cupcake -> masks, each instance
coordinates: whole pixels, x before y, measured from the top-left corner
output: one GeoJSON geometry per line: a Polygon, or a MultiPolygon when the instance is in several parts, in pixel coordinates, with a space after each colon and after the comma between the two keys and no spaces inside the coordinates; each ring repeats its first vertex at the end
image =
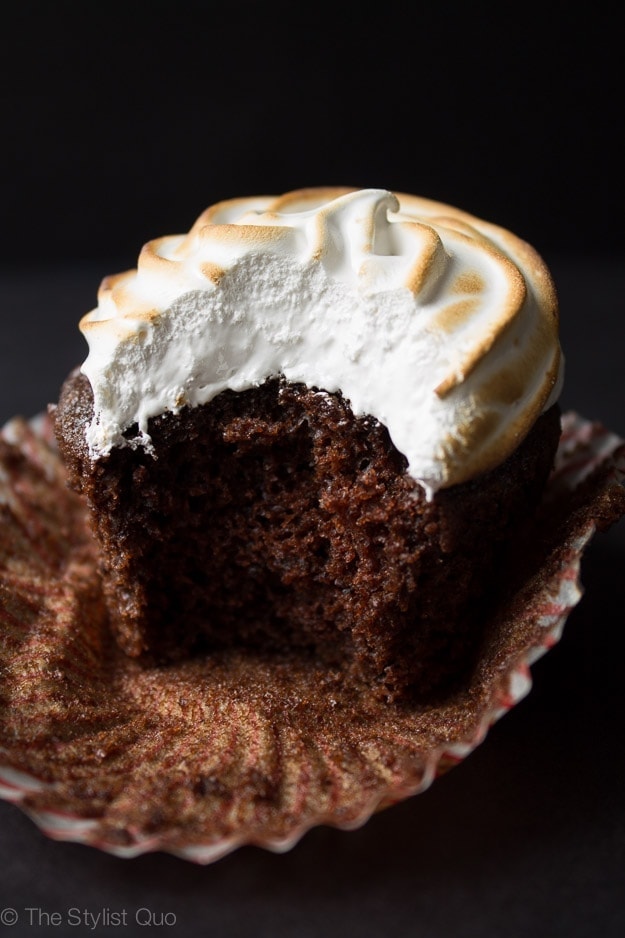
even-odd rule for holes
{"type": "Polygon", "coordinates": [[[70,484],[86,504],[110,623],[119,650],[145,667],[218,655],[225,650],[311,663],[368,689],[374,698],[387,702],[438,698],[466,679],[484,638],[484,624],[498,599],[499,571],[538,510],[560,438],[559,395],[562,373],[555,288],[545,264],[531,247],[509,232],[448,205],[377,189],[324,188],[221,202],[202,213],[188,234],[161,238],[144,246],[136,269],[103,280],[96,308],[80,321],[89,356],[66,380],[53,413],[56,438],[70,484]]]}

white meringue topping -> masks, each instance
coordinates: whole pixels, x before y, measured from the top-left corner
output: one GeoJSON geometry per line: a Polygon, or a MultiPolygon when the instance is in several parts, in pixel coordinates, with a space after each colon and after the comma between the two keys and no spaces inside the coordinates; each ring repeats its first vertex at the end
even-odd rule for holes
{"type": "Polygon", "coordinates": [[[281,196],[235,199],[219,203],[203,213],[187,235],[160,238],[143,247],[137,269],[103,280],[97,308],[82,318],[81,327],[90,347],[83,369],[94,392],[94,419],[86,434],[92,458],[104,457],[114,446],[150,446],[148,419],[163,413],[206,403],[224,389],[245,390],[275,375],[329,392],[341,391],[357,415],[371,415],[386,426],[396,447],[407,459],[409,473],[429,491],[464,481],[501,463],[518,445],[541,413],[557,399],[561,377],[556,295],[549,272],[535,250],[509,232],[447,205],[384,190],[308,189],[281,196]],[[132,440],[123,435],[135,424],[139,431],[132,440]]]}

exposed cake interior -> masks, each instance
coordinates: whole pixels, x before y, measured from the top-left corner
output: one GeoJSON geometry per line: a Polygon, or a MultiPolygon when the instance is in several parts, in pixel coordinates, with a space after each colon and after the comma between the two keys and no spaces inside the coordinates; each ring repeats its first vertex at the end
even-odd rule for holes
{"type": "Polygon", "coordinates": [[[65,384],[56,415],[57,433],[72,483],[85,494],[98,541],[112,624],[123,650],[153,664],[235,643],[247,646],[251,653],[294,652],[314,657],[369,681],[373,692],[392,698],[407,692],[421,696],[458,679],[469,666],[481,635],[476,625],[497,584],[496,561],[509,535],[538,501],[558,442],[559,418],[556,406],[540,419],[520,448],[501,466],[476,480],[443,490],[431,501],[406,471],[406,461],[392,443],[385,428],[374,418],[354,416],[344,397],[275,378],[244,392],[223,391],[211,403],[153,419],[149,427],[155,453],[119,447],[99,461],[90,460],[84,431],[92,417],[92,397],[87,379],[77,371],[65,384]]]}

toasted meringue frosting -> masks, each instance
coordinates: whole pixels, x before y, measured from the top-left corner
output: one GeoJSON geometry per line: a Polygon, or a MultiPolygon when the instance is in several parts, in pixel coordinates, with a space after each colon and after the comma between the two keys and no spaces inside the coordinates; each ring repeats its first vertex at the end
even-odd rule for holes
{"type": "Polygon", "coordinates": [[[94,417],[86,435],[92,459],[103,457],[116,446],[150,446],[149,418],[206,403],[226,388],[242,392],[276,375],[327,392],[341,391],[356,415],[371,415],[385,425],[395,446],[406,457],[408,473],[431,492],[469,479],[500,464],[516,448],[541,413],[558,398],[562,372],[556,294],[545,263],[529,245],[506,230],[442,203],[379,189],[322,188],[295,191],[285,195],[234,199],[213,205],[200,216],[188,234],[161,238],[144,245],[137,269],[104,279],[98,294],[98,306],[80,321],[90,352],[82,368],[94,391],[94,417]]]}

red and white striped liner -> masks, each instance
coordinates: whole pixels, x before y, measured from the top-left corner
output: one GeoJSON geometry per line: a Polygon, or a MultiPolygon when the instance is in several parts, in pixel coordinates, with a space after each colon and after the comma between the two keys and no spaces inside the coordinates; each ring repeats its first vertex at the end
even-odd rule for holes
{"type": "MultiPolygon", "coordinates": [[[[583,595],[579,575],[583,552],[596,531],[595,525],[590,524],[571,546],[567,563],[562,566],[555,594],[550,589],[535,608],[539,638],[523,652],[499,681],[490,701],[470,731],[454,742],[437,747],[427,754],[424,772],[420,778],[394,779],[386,791],[378,794],[347,823],[329,813],[295,824],[286,838],[250,839],[245,833],[205,844],[194,843],[173,848],[164,841],[163,836],[137,837],[131,845],[123,846],[108,841],[102,836],[98,820],[58,811],[33,811],[21,804],[26,797],[47,787],[44,783],[8,765],[0,765],[0,798],[21,807],[48,837],[61,841],[79,842],[126,859],[148,852],[163,850],[199,864],[210,864],[241,846],[251,843],[275,852],[290,850],[313,826],[329,825],[342,829],[360,828],[377,811],[426,790],[437,777],[462,761],[484,740],[491,726],[527,695],[532,686],[531,666],[559,642],[568,616],[583,595]]],[[[563,417],[563,434],[552,479],[572,490],[607,461],[612,461],[614,478],[625,486],[625,445],[621,439],[601,426],[587,421],[572,412],[563,417]]],[[[50,442],[48,429],[45,420],[39,423],[41,434],[50,442]]],[[[12,432],[9,424],[3,433],[10,441],[12,432]]]]}

